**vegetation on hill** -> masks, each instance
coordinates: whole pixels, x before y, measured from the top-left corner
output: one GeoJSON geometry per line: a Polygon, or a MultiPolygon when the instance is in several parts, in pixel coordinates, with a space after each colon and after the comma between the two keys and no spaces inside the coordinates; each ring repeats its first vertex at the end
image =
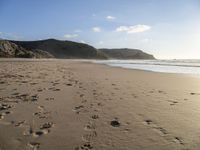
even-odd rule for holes
{"type": "Polygon", "coordinates": [[[77,58],[86,59],[155,59],[153,55],[148,54],[140,50],[134,49],[97,49],[91,46],[86,44],[69,41],[63,41],[52,39],[46,39],[48,40],[32,41],[18,41],[0,40],[0,57],[9,57],[30,58],[74,58],[79,59],[77,58]]]}
{"type": "Polygon", "coordinates": [[[52,39],[46,39],[48,40],[32,41],[10,41],[24,48],[33,50],[38,49],[48,52],[54,56],[56,58],[79,58],[92,59],[90,58],[99,59],[106,59],[106,57],[104,54],[93,47],[89,45],[86,44],[69,41],[63,41],[52,39]]]}
{"type": "Polygon", "coordinates": [[[106,54],[108,58],[117,59],[155,59],[153,55],[148,54],[140,50],[136,49],[100,49],[100,51],[106,54]]]}

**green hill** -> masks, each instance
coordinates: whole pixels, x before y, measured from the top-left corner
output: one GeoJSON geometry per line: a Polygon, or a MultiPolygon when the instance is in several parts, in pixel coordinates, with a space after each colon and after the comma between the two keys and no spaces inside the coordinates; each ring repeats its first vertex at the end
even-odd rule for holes
{"type": "Polygon", "coordinates": [[[10,57],[31,58],[60,58],[91,59],[155,59],[153,55],[148,54],[140,50],[136,49],[97,49],[91,46],[86,44],[69,41],[64,41],[52,39],[46,39],[48,40],[32,41],[18,41],[4,40],[0,40],[0,57],[10,57]]]}
{"type": "Polygon", "coordinates": [[[98,49],[102,52],[109,58],[114,59],[155,59],[153,55],[149,54],[137,49],[129,49],[126,48],[122,49],[98,49]]]}
{"type": "Polygon", "coordinates": [[[30,49],[32,51],[36,50],[34,49],[39,49],[47,52],[51,54],[56,58],[74,58],[95,59],[106,59],[106,57],[103,53],[91,46],[86,44],[69,41],[63,41],[52,39],[46,39],[48,40],[32,41],[10,41],[26,49],[30,49]]]}

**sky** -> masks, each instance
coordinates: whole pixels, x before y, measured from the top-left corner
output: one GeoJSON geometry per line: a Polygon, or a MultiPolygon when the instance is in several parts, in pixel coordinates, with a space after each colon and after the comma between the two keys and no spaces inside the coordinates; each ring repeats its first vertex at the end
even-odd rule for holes
{"type": "Polygon", "coordinates": [[[97,48],[136,48],[152,54],[157,58],[162,59],[200,59],[200,0],[0,0],[0,38],[16,40],[39,40],[51,38],[74,41],[89,44],[97,48]]]}

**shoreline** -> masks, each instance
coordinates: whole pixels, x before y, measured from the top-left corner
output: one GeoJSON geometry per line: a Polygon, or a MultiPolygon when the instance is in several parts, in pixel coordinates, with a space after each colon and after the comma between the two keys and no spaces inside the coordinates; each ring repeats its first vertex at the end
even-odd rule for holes
{"type": "Polygon", "coordinates": [[[87,63],[87,62],[96,64],[100,65],[104,65],[112,68],[117,68],[121,69],[137,71],[148,72],[164,74],[170,74],[168,75],[172,74],[176,75],[194,77],[198,77],[196,78],[200,77],[200,74],[184,73],[178,73],[162,72],[150,70],[140,69],[129,68],[120,66],[112,66],[108,64],[98,63],[94,61],[99,61],[95,59],[66,59],[49,58],[45,59],[41,59],[33,58],[35,59],[25,58],[2,58],[1,57],[0,62],[42,62],[59,61],[69,61],[82,62],[87,63]]]}
{"type": "MultiPolygon", "coordinates": [[[[129,68],[118,66],[113,66],[106,64],[98,64],[100,65],[104,65],[112,68],[116,68],[128,70],[131,70],[141,72],[139,71],[143,72],[147,72],[148,73],[149,72],[154,73],[158,74],[156,73],[161,74],[166,74],[171,75],[169,74],[174,75],[182,76],[191,77],[195,77],[199,78],[200,76],[199,74],[195,74],[185,73],[175,73],[163,72],[155,71],[147,70],[139,69],[129,68]]],[[[99,63],[94,63],[97,64],[99,63]]]]}
{"type": "Polygon", "coordinates": [[[10,144],[0,142],[0,149],[11,150],[19,149],[22,150],[30,149],[39,150],[69,149],[76,150],[86,149],[125,150],[138,150],[142,149],[146,150],[175,149],[179,150],[186,149],[198,150],[199,146],[199,123],[200,119],[199,115],[200,109],[200,78],[181,74],[162,73],[113,67],[103,64],[97,64],[88,62],[68,60],[66,61],[54,60],[52,61],[31,61],[28,63],[19,61],[14,63],[6,62],[0,63],[0,98],[1,108],[0,113],[2,117],[0,120],[0,139],[10,144]]]}

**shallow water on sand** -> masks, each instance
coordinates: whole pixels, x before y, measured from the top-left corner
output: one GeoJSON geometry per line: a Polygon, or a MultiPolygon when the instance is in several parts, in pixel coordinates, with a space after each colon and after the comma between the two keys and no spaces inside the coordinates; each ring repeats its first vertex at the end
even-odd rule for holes
{"type": "Polygon", "coordinates": [[[95,62],[97,63],[106,64],[110,66],[121,67],[123,68],[134,69],[144,70],[158,72],[172,73],[176,73],[193,74],[200,75],[200,60],[102,60],[98,61],[95,62]]]}

